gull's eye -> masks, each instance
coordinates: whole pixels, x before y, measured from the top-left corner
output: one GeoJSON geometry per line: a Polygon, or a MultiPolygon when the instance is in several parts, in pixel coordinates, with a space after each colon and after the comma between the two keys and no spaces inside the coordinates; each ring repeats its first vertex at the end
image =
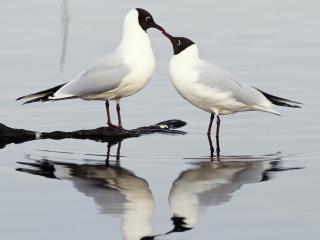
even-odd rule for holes
{"type": "Polygon", "coordinates": [[[177,40],[177,46],[180,46],[181,45],[181,41],[179,40],[177,40]]]}
{"type": "Polygon", "coordinates": [[[147,16],[145,19],[147,22],[151,20],[151,16],[147,16]]]}

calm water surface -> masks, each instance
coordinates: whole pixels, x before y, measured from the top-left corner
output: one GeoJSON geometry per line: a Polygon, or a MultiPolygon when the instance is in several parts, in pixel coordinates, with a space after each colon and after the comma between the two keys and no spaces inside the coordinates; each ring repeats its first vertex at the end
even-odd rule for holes
{"type": "Polygon", "coordinates": [[[316,1],[211,1],[160,1],[153,3],[146,1],[115,1],[111,4],[101,0],[87,1],[67,1],[67,11],[63,1],[46,1],[34,0],[19,2],[4,0],[0,9],[0,45],[1,123],[14,127],[42,131],[87,129],[102,126],[106,119],[102,102],[71,101],[23,106],[14,101],[16,97],[62,83],[88,67],[97,59],[114,49],[120,40],[122,19],[131,7],[144,7],[152,12],[156,20],[174,34],[189,37],[198,43],[202,57],[225,68],[241,80],[274,94],[305,103],[302,109],[276,109],[284,115],[279,117],[263,113],[244,113],[222,117],[220,161],[209,161],[210,148],[205,134],[209,116],[186,102],[175,92],[169,80],[168,64],[172,51],[170,44],[159,32],[151,30],[150,34],[157,60],[157,68],[153,79],[142,92],[122,101],[124,124],[128,129],[175,118],[187,121],[186,135],[163,135],[157,134],[128,139],[112,146],[108,155],[108,143],[80,140],[39,140],[16,145],[12,144],[0,149],[0,239],[133,239],[167,239],[318,239],[320,216],[320,158],[319,96],[320,56],[320,3],[316,1]],[[111,161],[109,165],[105,164],[107,158],[111,161]]]}

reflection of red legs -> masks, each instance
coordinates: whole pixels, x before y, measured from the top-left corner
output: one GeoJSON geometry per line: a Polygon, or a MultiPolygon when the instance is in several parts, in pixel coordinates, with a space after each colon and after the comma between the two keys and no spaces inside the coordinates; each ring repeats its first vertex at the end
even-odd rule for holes
{"type": "Polygon", "coordinates": [[[116,158],[117,165],[121,164],[120,163],[120,156],[121,158],[120,154],[121,148],[121,144],[122,140],[120,141],[119,141],[117,149],[116,158]]]}
{"type": "Polygon", "coordinates": [[[110,152],[112,144],[109,142],[107,146],[107,153],[105,162],[106,166],[109,166],[110,162],[109,160],[110,156],[110,152]]]}
{"type": "Polygon", "coordinates": [[[118,127],[122,129],[121,113],[120,110],[120,101],[118,98],[116,101],[116,107],[118,118],[118,127]]]}
{"type": "MultiPolygon", "coordinates": [[[[121,144],[122,140],[118,142],[118,145],[116,154],[115,158],[116,156],[116,162],[115,166],[120,166],[120,159],[121,155],[120,157],[121,144]]],[[[110,166],[110,152],[112,145],[112,143],[110,142],[108,142],[107,149],[107,153],[105,162],[106,166],[110,166]]]]}

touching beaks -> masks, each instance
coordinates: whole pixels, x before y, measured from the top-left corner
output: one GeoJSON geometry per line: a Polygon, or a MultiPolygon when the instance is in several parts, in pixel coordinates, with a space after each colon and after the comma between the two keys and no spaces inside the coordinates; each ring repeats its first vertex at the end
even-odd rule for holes
{"type": "Polygon", "coordinates": [[[162,31],[162,32],[171,42],[174,38],[174,37],[165,31],[162,31]]]}
{"type": "Polygon", "coordinates": [[[164,34],[166,32],[164,28],[154,22],[153,22],[151,26],[152,27],[157,29],[163,33],[164,34]]]}

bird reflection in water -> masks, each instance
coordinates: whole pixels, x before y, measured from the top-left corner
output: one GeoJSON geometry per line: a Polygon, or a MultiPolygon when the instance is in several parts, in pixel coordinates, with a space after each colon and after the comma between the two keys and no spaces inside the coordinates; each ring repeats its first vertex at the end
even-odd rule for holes
{"type": "Polygon", "coordinates": [[[85,164],[81,164],[53,161],[47,159],[35,160],[35,162],[18,162],[21,164],[32,168],[19,168],[16,170],[45,177],[71,181],[75,188],[86,196],[92,197],[99,208],[101,214],[118,215],[122,217],[122,229],[125,240],[137,240],[151,233],[150,219],[154,211],[154,201],[152,193],[146,180],[137,176],[129,170],[121,167],[119,163],[121,142],[119,142],[115,162],[111,164],[110,157],[114,157],[110,153],[111,146],[116,143],[109,143],[107,151],[106,163],[85,164]]]}
{"type": "Polygon", "coordinates": [[[183,232],[188,231],[194,228],[198,221],[198,216],[199,208],[204,209],[211,206],[216,206],[231,201],[233,195],[236,190],[240,189],[243,185],[257,183],[270,180],[273,172],[277,172],[297,169],[301,168],[287,168],[281,167],[281,158],[276,156],[255,157],[249,156],[232,156],[230,157],[221,157],[219,161],[210,161],[210,160],[193,163],[193,167],[181,173],[173,183],[169,195],[169,202],[172,215],[171,219],[174,226],[172,230],[163,234],[144,237],[142,240],[150,240],[163,235],[167,235],[176,232],[183,232]]]}
{"type": "Polygon", "coordinates": [[[275,172],[297,169],[300,168],[285,168],[281,166],[281,157],[277,154],[257,157],[251,156],[220,156],[220,161],[211,161],[211,158],[191,163],[192,167],[180,173],[172,185],[169,195],[169,203],[172,216],[173,229],[162,234],[151,235],[151,226],[150,221],[155,207],[152,193],[146,180],[137,176],[131,171],[120,166],[120,154],[121,142],[109,142],[107,152],[106,163],[79,164],[54,161],[44,159],[19,163],[29,168],[17,168],[18,171],[59,179],[71,181],[76,189],[87,196],[92,197],[99,207],[102,214],[121,215],[124,240],[149,240],[169,234],[189,231],[197,225],[199,209],[205,209],[211,206],[216,206],[231,201],[233,194],[244,185],[270,180],[275,172]],[[118,143],[117,151],[115,156],[110,154],[111,146],[118,143]],[[115,157],[116,161],[112,162],[109,157],[115,157]]]}

